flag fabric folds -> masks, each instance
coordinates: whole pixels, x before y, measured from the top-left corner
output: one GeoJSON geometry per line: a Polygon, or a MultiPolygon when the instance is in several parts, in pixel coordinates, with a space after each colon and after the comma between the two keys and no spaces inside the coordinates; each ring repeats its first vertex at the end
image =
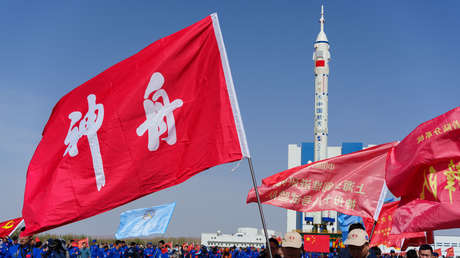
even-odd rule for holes
{"type": "Polygon", "coordinates": [[[239,160],[250,156],[217,15],[213,14],[178,32],[154,42],[136,54],[111,67],[66,95],[56,104],[43,132],[43,136],[33,156],[28,168],[23,210],[23,216],[27,226],[24,235],[37,233],[98,214],[146,195],[181,183],[201,171],[220,164],[239,160]]]}
{"type": "Polygon", "coordinates": [[[147,208],[131,210],[124,212],[120,215],[120,224],[118,229],[115,235],[116,239],[120,239],[124,238],[148,236],[154,234],[164,234],[168,226],[174,210],[176,204],[173,203],[147,208]]]}
{"type": "Polygon", "coordinates": [[[400,202],[398,201],[384,204],[382,208],[372,236],[370,245],[375,246],[384,245],[388,247],[402,248],[403,244],[413,243],[413,246],[419,246],[420,244],[427,243],[426,232],[403,233],[399,234],[390,234],[391,231],[394,219],[393,220],[395,210],[396,210],[400,202]]]}
{"type": "Polygon", "coordinates": [[[460,106],[450,111],[418,126],[392,150],[387,161],[386,172],[386,178],[389,189],[396,196],[401,196],[401,203],[395,212],[394,217],[392,233],[429,231],[442,229],[455,228],[460,224],[460,178],[460,106]]]}
{"type": "Polygon", "coordinates": [[[18,218],[17,218],[1,222],[0,223],[0,237],[8,236],[15,231],[16,228],[20,225],[24,218],[20,217],[18,218]]]}
{"type": "Polygon", "coordinates": [[[410,247],[417,246],[419,246],[423,244],[434,244],[434,236],[433,231],[429,231],[425,232],[422,233],[424,233],[423,235],[416,233],[403,233],[403,235],[405,235],[401,249],[401,250],[405,250],[410,247]],[[413,235],[411,237],[411,234],[415,234],[413,235]]]}
{"type": "MultiPolygon", "coordinates": [[[[386,187],[384,183],[385,163],[388,151],[397,143],[393,142],[380,145],[356,152],[327,159],[289,169],[264,179],[258,188],[261,202],[267,204],[298,211],[306,212],[328,210],[335,210],[346,214],[377,219],[379,211],[384,200],[386,187]]],[[[252,188],[247,197],[247,203],[256,202],[255,192],[252,188]]]]}

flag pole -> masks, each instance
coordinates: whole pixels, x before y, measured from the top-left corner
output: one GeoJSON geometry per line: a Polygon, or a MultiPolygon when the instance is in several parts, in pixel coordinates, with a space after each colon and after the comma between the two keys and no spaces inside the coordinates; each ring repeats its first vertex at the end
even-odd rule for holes
{"type": "Polygon", "coordinates": [[[18,225],[13,229],[8,236],[9,237],[11,237],[14,233],[14,232],[24,225],[24,219],[22,219],[18,225]]]}
{"type": "Polygon", "coordinates": [[[265,234],[267,248],[269,252],[269,257],[271,258],[273,257],[272,254],[271,250],[268,236],[267,229],[263,212],[258,191],[257,184],[254,171],[252,160],[249,156],[248,159],[248,161],[250,169],[252,179],[256,196],[258,205],[258,207],[264,231],[264,236],[265,234]]]}
{"type": "Polygon", "coordinates": [[[371,243],[372,237],[376,226],[377,222],[375,219],[373,225],[370,236],[369,237],[369,243],[371,243]]]}

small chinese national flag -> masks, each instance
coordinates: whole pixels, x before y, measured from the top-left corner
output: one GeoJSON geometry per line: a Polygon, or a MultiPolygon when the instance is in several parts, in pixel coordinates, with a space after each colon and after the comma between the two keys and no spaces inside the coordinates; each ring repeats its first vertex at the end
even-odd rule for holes
{"type": "Polygon", "coordinates": [[[452,247],[448,248],[446,250],[446,257],[454,257],[454,248],[452,247]]]}
{"type": "Polygon", "coordinates": [[[1,222],[0,223],[0,237],[8,236],[16,229],[23,219],[22,217],[18,218],[17,218],[1,222]]]}
{"type": "Polygon", "coordinates": [[[460,224],[460,193],[459,189],[460,179],[460,106],[444,114],[422,124],[417,127],[392,150],[387,161],[386,170],[386,178],[389,190],[396,196],[401,196],[401,203],[394,213],[392,233],[429,231],[452,228],[457,228],[460,224]]]}
{"type": "Polygon", "coordinates": [[[307,252],[314,252],[329,253],[330,239],[329,235],[310,235],[306,234],[305,236],[304,234],[304,250],[307,252]]]}
{"type": "Polygon", "coordinates": [[[240,160],[249,156],[245,135],[217,16],[213,14],[180,31],[151,44],[133,56],[116,64],[64,96],[55,106],[43,133],[43,137],[29,165],[24,199],[23,214],[26,224],[24,235],[34,234],[98,214],[149,194],[181,183],[201,171],[220,164],[240,160]]]}
{"type": "Polygon", "coordinates": [[[437,253],[439,257],[440,256],[442,255],[441,248],[437,248],[439,249],[435,249],[433,252],[433,253],[437,253]]]}

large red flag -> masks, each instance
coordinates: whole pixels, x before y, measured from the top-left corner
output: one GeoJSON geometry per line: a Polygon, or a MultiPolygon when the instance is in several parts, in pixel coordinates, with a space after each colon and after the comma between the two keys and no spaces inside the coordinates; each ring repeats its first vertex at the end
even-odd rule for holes
{"type": "Polygon", "coordinates": [[[389,188],[394,195],[401,196],[401,204],[395,212],[392,233],[428,231],[442,229],[457,228],[460,224],[460,167],[460,106],[446,113],[420,125],[407,136],[392,150],[387,161],[386,171],[386,179],[389,188]]]}
{"type": "MultiPolygon", "coordinates": [[[[385,195],[384,172],[385,161],[388,151],[397,143],[387,143],[356,152],[292,168],[263,179],[262,184],[258,189],[262,203],[304,212],[327,210],[335,210],[346,214],[377,219],[385,195]]],[[[247,203],[256,202],[255,192],[252,188],[247,197],[247,203]]]]}
{"type": "Polygon", "coordinates": [[[98,214],[146,195],[180,183],[203,170],[224,163],[239,160],[249,155],[236,97],[217,16],[213,14],[191,26],[155,42],[131,57],[113,66],[64,96],[56,105],[44,130],[42,139],[31,161],[28,169],[23,211],[26,227],[25,235],[44,231],[98,214]]]}
{"type": "Polygon", "coordinates": [[[19,218],[17,218],[1,222],[0,223],[0,237],[8,236],[22,223],[20,222],[24,219],[21,217],[19,218]]]}

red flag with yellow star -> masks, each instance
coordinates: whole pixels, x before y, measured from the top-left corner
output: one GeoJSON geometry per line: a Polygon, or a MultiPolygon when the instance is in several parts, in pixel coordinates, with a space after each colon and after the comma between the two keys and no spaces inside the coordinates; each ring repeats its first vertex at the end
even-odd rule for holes
{"type": "Polygon", "coordinates": [[[18,218],[17,218],[1,222],[0,223],[0,237],[9,236],[19,225],[23,219],[22,217],[18,218]]]}
{"type": "MultiPolygon", "coordinates": [[[[403,246],[403,242],[407,244],[408,242],[415,244],[412,246],[417,246],[423,243],[427,243],[427,236],[426,232],[405,233],[401,234],[390,234],[392,228],[393,222],[393,218],[395,210],[397,209],[400,202],[396,201],[397,202],[391,202],[383,205],[380,214],[378,222],[376,224],[372,237],[371,242],[371,246],[375,246],[384,245],[390,247],[400,248],[403,246]]],[[[403,251],[406,248],[402,248],[403,251]]]]}
{"type": "Polygon", "coordinates": [[[310,235],[306,234],[305,236],[304,234],[304,250],[307,252],[312,252],[329,253],[329,249],[330,241],[329,235],[310,235]]]}

